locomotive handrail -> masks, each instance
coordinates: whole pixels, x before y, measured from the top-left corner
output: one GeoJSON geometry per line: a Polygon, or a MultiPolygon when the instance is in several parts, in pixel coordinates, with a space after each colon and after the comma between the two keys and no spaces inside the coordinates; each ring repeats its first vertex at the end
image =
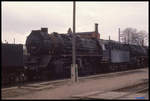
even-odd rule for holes
{"type": "MultiPolygon", "coordinates": [[[[93,56],[96,57],[94,56],[99,57],[103,55],[75,55],[78,56],[88,56],[88,57],[93,56]]],[[[68,56],[72,56],[72,54],[68,54],[70,55],[60,55],[64,57],[68,56]]]]}

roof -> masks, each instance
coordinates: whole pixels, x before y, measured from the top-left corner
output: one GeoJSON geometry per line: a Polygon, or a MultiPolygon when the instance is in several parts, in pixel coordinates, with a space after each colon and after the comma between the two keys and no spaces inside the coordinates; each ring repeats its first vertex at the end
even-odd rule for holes
{"type": "Polygon", "coordinates": [[[120,43],[118,41],[112,40],[100,39],[98,39],[102,42],[107,43],[111,42],[112,43],[120,43]]]}
{"type": "Polygon", "coordinates": [[[77,34],[91,34],[95,32],[76,32],[78,33],[74,33],[77,34]]]}

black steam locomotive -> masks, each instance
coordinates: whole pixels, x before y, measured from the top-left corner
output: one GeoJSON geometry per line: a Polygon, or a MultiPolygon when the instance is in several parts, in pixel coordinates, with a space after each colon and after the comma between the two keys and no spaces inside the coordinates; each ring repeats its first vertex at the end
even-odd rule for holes
{"type": "MultiPolygon", "coordinates": [[[[131,45],[127,44],[121,44],[121,43],[110,40],[105,40],[93,38],[83,38],[77,35],[76,36],[76,58],[77,56],[76,62],[78,66],[78,75],[80,76],[91,75],[95,74],[102,73],[124,70],[133,69],[135,68],[146,67],[148,63],[148,48],[144,46],[131,45]]],[[[26,45],[27,51],[29,55],[25,63],[26,65],[26,71],[25,76],[26,74],[27,78],[32,80],[34,79],[38,79],[45,80],[52,79],[67,78],[71,76],[70,72],[72,61],[72,34],[59,34],[55,32],[51,33],[53,34],[48,34],[48,29],[44,28],[40,29],[42,30],[33,30],[27,38],[26,43],[26,45]]]]}
{"type": "MultiPolygon", "coordinates": [[[[26,47],[29,54],[30,52],[30,58],[29,56],[27,65],[28,69],[27,70],[29,71],[27,75],[31,75],[28,77],[31,79],[34,79],[30,77],[34,77],[39,78],[41,77],[44,78],[51,77],[49,78],[54,78],[69,77],[70,75],[70,69],[72,62],[72,34],[59,34],[55,32],[51,34],[47,34],[49,33],[44,29],[40,30],[36,30],[31,32],[26,41],[26,47]],[[37,75],[39,76],[32,76],[34,75],[38,74],[37,75]],[[36,69],[36,73],[35,71],[36,69]],[[40,72],[40,76],[39,74],[40,72]]],[[[77,57],[76,61],[78,65],[79,71],[79,75],[82,75],[91,74],[95,72],[94,65],[99,64],[102,57],[102,50],[100,45],[99,44],[98,40],[91,39],[87,39],[81,38],[78,36],[76,36],[76,53],[77,57]],[[93,68],[89,68],[92,67],[93,67],[93,68]]]]}

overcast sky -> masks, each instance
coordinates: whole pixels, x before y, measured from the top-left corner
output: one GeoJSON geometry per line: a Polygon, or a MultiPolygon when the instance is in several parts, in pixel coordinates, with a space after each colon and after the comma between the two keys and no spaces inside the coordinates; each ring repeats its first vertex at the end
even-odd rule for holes
{"type": "MultiPolygon", "coordinates": [[[[41,28],[42,27],[48,27],[49,33],[55,32],[62,33],[66,33],[69,27],[73,28],[72,27],[73,11],[73,3],[71,2],[2,2],[2,41],[3,43],[5,39],[9,42],[7,43],[13,43],[13,38],[15,38],[16,43],[20,43],[24,44],[27,36],[30,34],[31,30],[37,30],[41,28]]],[[[76,2],[76,32],[79,32],[94,31],[94,23],[98,23],[99,24],[98,28],[101,35],[100,37],[103,39],[108,39],[109,34],[113,40],[118,40],[118,28],[124,29],[128,27],[136,28],[139,30],[144,30],[148,32],[149,34],[148,25],[148,19],[149,21],[148,14],[148,2],[76,2]]]]}

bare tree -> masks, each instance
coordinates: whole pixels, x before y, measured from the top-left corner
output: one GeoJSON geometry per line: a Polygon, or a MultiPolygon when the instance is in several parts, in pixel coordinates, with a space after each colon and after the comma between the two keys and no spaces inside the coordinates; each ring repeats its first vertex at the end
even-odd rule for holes
{"type": "Polygon", "coordinates": [[[148,41],[147,42],[148,38],[148,33],[147,32],[143,30],[141,31],[137,31],[137,29],[135,28],[127,28],[123,30],[122,33],[122,37],[121,41],[124,43],[138,45],[146,45],[148,41]]]}
{"type": "Polygon", "coordinates": [[[138,32],[137,32],[139,43],[140,45],[144,44],[142,45],[147,45],[148,41],[148,33],[146,31],[142,30],[138,32]]]}

